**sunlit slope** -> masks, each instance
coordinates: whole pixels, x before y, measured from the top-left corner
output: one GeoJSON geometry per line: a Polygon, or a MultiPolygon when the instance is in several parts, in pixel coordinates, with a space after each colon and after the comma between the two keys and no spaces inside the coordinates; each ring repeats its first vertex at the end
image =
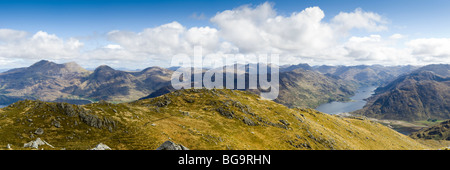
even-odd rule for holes
{"type": "Polygon", "coordinates": [[[80,106],[60,103],[52,103],[36,101],[21,101],[0,110],[0,147],[5,148],[8,143],[12,149],[25,149],[22,145],[39,137],[55,147],[43,146],[39,148],[48,149],[89,149],[102,142],[113,149],[155,149],[165,141],[169,140],[183,145],[190,149],[211,149],[215,150],[236,149],[286,149],[290,150],[297,149],[430,149],[412,139],[382,125],[371,121],[358,118],[345,118],[324,114],[314,110],[292,109],[272,101],[262,99],[258,96],[246,91],[221,90],[189,89],[176,91],[156,98],[141,100],[132,103],[112,104],[104,102],[80,106]],[[35,133],[38,128],[42,129],[45,133],[39,134],[35,133]]]}

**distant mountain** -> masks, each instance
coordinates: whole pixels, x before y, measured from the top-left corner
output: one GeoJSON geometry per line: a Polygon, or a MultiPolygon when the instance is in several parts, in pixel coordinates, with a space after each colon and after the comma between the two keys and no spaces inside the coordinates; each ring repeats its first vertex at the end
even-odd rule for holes
{"type": "MultiPolygon", "coordinates": [[[[321,104],[333,101],[342,101],[349,100],[349,97],[353,95],[357,88],[355,84],[344,81],[332,76],[324,75],[311,70],[305,70],[301,68],[296,68],[298,69],[279,73],[280,83],[278,98],[273,101],[286,105],[289,107],[295,107],[314,108],[321,104]]],[[[170,85],[157,90],[146,97],[140,99],[154,98],[176,90],[170,85]]],[[[246,74],[246,90],[259,94],[262,89],[248,89],[248,73],[246,74]]],[[[253,65],[247,65],[246,68],[247,72],[248,72],[248,67],[256,67],[253,65]]]]}
{"type": "Polygon", "coordinates": [[[169,84],[172,71],[163,68],[155,67],[151,67],[138,72],[129,72],[116,70],[106,65],[100,66],[93,71],[87,71],[75,63],[57,64],[46,60],[42,60],[34,64],[29,67],[13,69],[0,74],[0,95],[5,96],[0,99],[0,103],[6,103],[11,101],[11,98],[16,99],[37,99],[47,101],[64,101],[77,99],[82,100],[107,100],[121,102],[135,100],[145,96],[154,91],[169,84]]]}
{"type": "Polygon", "coordinates": [[[283,104],[289,107],[302,107],[315,108],[321,104],[326,103],[333,101],[342,101],[349,100],[349,97],[353,96],[357,88],[356,85],[340,79],[330,76],[321,74],[317,72],[310,70],[306,70],[299,68],[294,70],[280,73],[280,92],[278,97],[275,101],[279,103],[283,104]]]}
{"type": "Polygon", "coordinates": [[[282,66],[279,68],[280,72],[286,72],[294,70],[300,68],[304,70],[313,70],[313,69],[309,64],[303,63],[299,63],[301,64],[293,65],[288,65],[282,66]]]}
{"type": "Polygon", "coordinates": [[[418,139],[429,139],[442,140],[446,140],[450,141],[450,120],[447,120],[435,125],[421,130],[417,132],[413,132],[410,136],[413,138],[418,139]]]}
{"type": "Polygon", "coordinates": [[[413,150],[434,148],[422,144],[383,125],[359,117],[345,118],[326,114],[310,109],[291,109],[271,101],[262,99],[258,96],[246,91],[194,89],[186,89],[173,92],[159,97],[127,103],[114,104],[102,102],[85,105],[77,105],[26,100],[17,102],[7,107],[0,109],[0,148],[16,150],[25,149],[66,150],[82,150],[91,149],[100,143],[107,146],[113,150],[154,150],[169,140],[193,150],[326,150],[403,149],[409,149],[413,150]]]}
{"type": "Polygon", "coordinates": [[[409,74],[401,76],[385,86],[377,88],[375,96],[371,97],[364,108],[354,112],[357,114],[383,119],[391,119],[412,121],[432,119],[450,119],[450,78],[448,72],[450,65],[430,65],[420,68],[409,74]]]}
{"type": "Polygon", "coordinates": [[[29,67],[13,69],[0,74],[0,95],[3,95],[16,98],[28,98],[45,100],[50,101],[63,96],[67,97],[69,95],[61,92],[65,87],[76,85],[81,83],[80,80],[89,75],[89,71],[85,70],[75,63],[58,64],[44,60],[42,60],[34,64],[29,67]]]}
{"type": "Polygon", "coordinates": [[[418,68],[417,66],[413,66],[409,65],[405,66],[391,66],[371,65],[343,66],[331,66],[324,65],[320,66],[314,66],[313,69],[324,74],[329,74],[340,78],[347,81],[351,81],[357,83],[361,85],[375,85],[377,86],[385,84],[391,81],[400,75],[404,74],[409,73],[418,68]]]}

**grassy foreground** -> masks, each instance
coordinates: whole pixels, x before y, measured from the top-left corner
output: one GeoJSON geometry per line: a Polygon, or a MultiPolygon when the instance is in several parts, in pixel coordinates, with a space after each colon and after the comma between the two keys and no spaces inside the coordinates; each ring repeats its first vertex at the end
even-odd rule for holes
{"type": "Polygon", "coordinates": [[[0,149],[5,149],[8,144],[10,149],[25,149],[24,144],[39,138],[52,145],[42,145],[38,149],[90,149],[101,143],[105,144],[114,150],[153,150],[169,139],[190,149],[201,150],[249,149],[254,150],[335,149],[341,150],[392,149],[433,149],[432,145],[425,145],[378,123],[359,117],[347,118],[325,114],[311,109],[289,108],[271,101],[262,99],[258,96],[249,92],[242,91],[226,90],[187,89],[173,92],[156,98],[141,100],[129,103],[114,104],[103,102],[79,106],[65,103],[53,103],[27,100],[18,102],[0,110],[0,149]]]}

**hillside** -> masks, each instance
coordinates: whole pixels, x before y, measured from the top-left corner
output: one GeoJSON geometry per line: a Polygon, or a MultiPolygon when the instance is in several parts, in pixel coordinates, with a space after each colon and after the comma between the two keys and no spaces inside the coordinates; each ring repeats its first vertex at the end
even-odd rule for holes
{"type": "Polygon", "coordinates": [[[89,101],[107,100],[116,102],[120,102],[136,100],[149,94],[156,90],[169,84],[172,71],[158,67],[150,67],[139,72],[131,72],[116,70],[108,66],[100,66],[92,72],[86,70],[74,63],[57,64],[46,60],[42,60],[29,67],[14,69],[8,71],[0,74],[0,97],[0,103],[9,104],[13,101],[17,101],[17,99],[37,99],[45,101],[72,101],[77,103],[77,100],[90,102],[89,101]]]}
{"type": "Polygon", "coordinates": [[[417,121],[431,119],[450,119],[450,78],[439,75],[434,72],[429,68],[435,68],[435,70],[443,70],[448,71],[450,67],[449,65],[431,65],[419,69],[409,74],[401,76],[395,80],[383,87],[376,89],[376,95],[370,98],[364,108],[353,113],[381,119],[390,119],[412,121],[417,121]]]}
{"type": "Polygon", "coordinates": [[[324,75],[314,71],[306,70],[300,68],[291,71],[285,72],[280,73],[280,90],[278,98],[274,101],[283,104],[289,107],[300,107],[315,108],[321,104],[330,102],[335,101],[344,101],[349,100],[349,97],[353,96],[357,88],[357,86],[341,79],[330,76],[324,75]]]}
{"type": "Polygon", "coordinates": [[[446,120],[438,124],[421,130],[417,132],[415,132],[410,135],[412,138],[419,139],[426,139],[445,140],[450,141],[450,120],[446,120]]]}
{"type": "Polygon", "coordinates": [[[290,109],[273,101],[263,100],[258,96],[246,91],[194,89],[176,91],[156,98],[141,100],[129,103],[113,104],[102,102],[79,106],[68,104],[26,100],[20,101],[0,110],[0,147],[15,149],[26,149],[23,145],[38,138],[50,144],[38,147],[46,149],[90,149],[100,143],[105,144],[114,150],[121,149],[130,149],[137,150],[148,149],[152,150],[158,148],[162,143],[169,140],[193,150],[214,149],[220,150],[233,149],[340,149],[430,149],[416,141],[378,123],[361,118],[345,118],[321,113],[311,109],[290,109]]]}

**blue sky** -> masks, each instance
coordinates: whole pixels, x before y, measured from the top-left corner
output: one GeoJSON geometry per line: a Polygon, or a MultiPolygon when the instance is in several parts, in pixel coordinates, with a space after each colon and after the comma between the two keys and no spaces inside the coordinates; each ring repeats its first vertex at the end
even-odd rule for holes
{"type": "MultiPolygon", "coordinates": [[[[119,41],[111,41],[107,34],[114,30],[133,32],[137,34],[147,28],[155,28],[174,21],[180,24],[187,29],[194,27],[205,27],[217,29],[219,33],[223,31],[217,23],[211,22],[211,18],[227,10],[233,10],[243,5],[247,5],[249,9],[254,9],[267,1],[253,0],[200,0],[194,1],[172,0],[161,1],[115,0],[108,1],[104,0],[76,1],[64,0],[60,1],[52,0],[42,1],[38,0],[30,1],[6,1],[0,0],[0,29],[9,29],[27,32],[31,36],[41,30],[50,35],[54,35],[66,42],[72,38],[81,42],[84,46],[80,49],[81,53],[111,44],[118,44],[124,46],[119,41]]],[[[347,31],[349,35],[339,40],[345,42],[353,37],[368,37],[375,34],[384,39],[395,34],[399,34],[408,39],[402,39],[402,43],[416,39],[443,38],[450,38],[450,23],[448,19],[450,15],[450,0],[379,0],[375,1],[361,0],[308,0],[282,1],[268,1],[277,16],[289,17],[292,13],[299,13],[307,8],[317,6],[326,16],[320,21],[329,25],[332,19],[342,12],[351,13],[359,8],[366,13],[374,13],[383,18],[382,22],[375,24],[381,24],[387,28],[381,31],[368,31],[364,29],[351,29],[347,31]]],[[[19,59],[17,54],[15,58],[0,56],[0,62],[3,61],[3,65],[7,65],[6,61],[23,62],[24,59],[19,59]]],[[[224,39],[232,44],[238,44],[228,39],[220,34],[220,39],[224,39]]],[[[403,43],[390,45],[397,47],[405,47],[403,43]]],[[[304,52],[291,55],[304,56],[304,52]]],[[[447,62],[449,58],[445,57],[443,62],[447,62]]],[[[70,60],[66,57],[60,61],[70,60]]],[[[313,56],[305,56],[308,57],[313,60],[313,56]]],[[[62,57],[53,57],[57,60],[62,57]]],[[[377,62],[368,62],[369,65],[377,62]]],[[[161,61],[152,59],[153,62],[161,61]]],[[[31,58],[38,61],[38,58],[31,58]]]]}
{"type": "MultiPolygon", "coordinates": [[[[267,2],[263,0],[199,0],[195,1],[177,0],[105,0],[80,0],[76,1],[70,0],[49,0],[45,1],[37,0],[24,1],[18,0],[2,1],[0,3],[0,27],[23,30],[34,32],[42,30],[64,37],[79,36],[96,33],[102,33],[117,29],[139,31],[145,28],[152,27],[171,22],[177,21],[186,26],[201,26],[212,25],[207,18],[214,16],[217,12],[235,8],[244,5],[255,5],[267,2]],[[194,13],[198,15],[204,14],[205,18],[200,20],[191,17],[194,13]]],[[[274,3],[278,12],[283,15],[289,15],[293,12],[312,6],[318,6],[325,11],[326,20],[342,11],[352,11],[358,7],[368,11],[376,12],[388,18],[393,26],[392,30],[403,29],[411,34],[420,34],[428,37],[435,36],[450,36],[448,17],[450,19],[450,0],[378,0],[374,1],[364,0],[294,0],[268,1],[274,3]]]]}

